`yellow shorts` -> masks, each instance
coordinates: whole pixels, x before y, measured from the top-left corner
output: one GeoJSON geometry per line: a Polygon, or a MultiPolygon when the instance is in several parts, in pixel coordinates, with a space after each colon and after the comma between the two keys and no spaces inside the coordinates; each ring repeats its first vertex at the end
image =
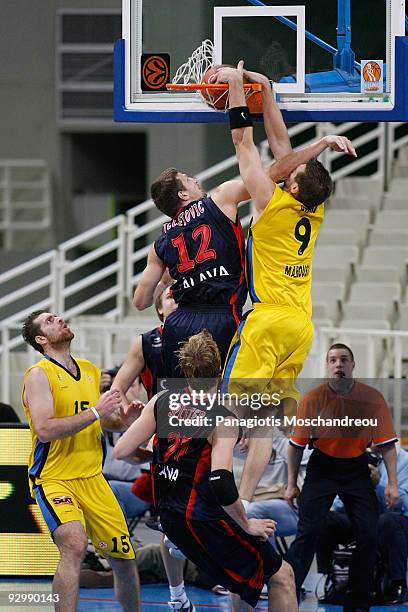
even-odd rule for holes
{"type": "Polygon", "coordinates": [[[279,393],[280,399],[290,397],[299,400],[299,393],[294,384],[311,347],[314,331],[313,325],[309,317],[301,310],[283,306],[259,303],[254,303],[253,308],[242,321],[231,343],[224,370],[221,389],[223,393],[241,393],[244,389],[248,392],[279,393]],[[252,379],[246,381],[241,379],[252,379]]]}
{"type": "Polygon", "coordinates": [[[87,478],[59,481],[45,481],[40,484],[36,484],[33,489],[38,504],[51,533],[60,525],[73,521],[80,521],[85,531],[100,554],[132,560],[135,556],[125,518],[120,506],[111,488],[102,474],[87,478]]]}

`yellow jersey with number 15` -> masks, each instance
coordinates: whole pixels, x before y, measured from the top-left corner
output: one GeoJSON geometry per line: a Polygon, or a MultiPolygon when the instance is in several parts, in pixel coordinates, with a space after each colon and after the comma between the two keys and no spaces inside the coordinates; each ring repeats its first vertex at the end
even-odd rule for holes
{"type": "Polygon", "coordinates": [[[252,301],[301,309],[311,317],[312,312],[311,295],[312,269],[312,255],[318,231],[324,217],[324,205],[322,204],[309,210],[290,194],[276,185],[273,195],[262,214],[250,228],[247,247],[247,280],[252,301]]]}
{"type": "Polygon", "coordinates": [[[75,359],[78,375],[74,376],[66,369],[52,358],[44,357],[27,370],[24,377],[22,400],[32,435],[32,449],[29,461],[29,468],[30,486],[41,483],[46,480],[67,480],[91,477],[101,472],[104,455],[104,442],[100,422],[96,420],[90,425],[81,431],[69,436],[43,443],[38,439],[34,430],[30,413],[24,401],[24,387],[27,376],[32,368],[41,368],[47,376],[53,398],[55,418],[68,417],[72,416],[95,405],[99,399],[100,369],[85,359],[75,359]]]}

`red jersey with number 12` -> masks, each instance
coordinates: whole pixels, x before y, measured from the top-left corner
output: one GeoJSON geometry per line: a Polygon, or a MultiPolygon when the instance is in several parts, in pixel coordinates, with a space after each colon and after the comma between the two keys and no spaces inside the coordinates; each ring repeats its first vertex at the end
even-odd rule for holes
{"type": "Polygon", "coordinates": [[[234,305],[241,308],[245,303],[247,291],[245,277],[245,243],[241,224],[239,218],[234,222],[229,219],[214,202],[208,197],[191,203],[180,209],[174,219],[165,223],[161,234],[154,244],[156,254],[168,266],[170,275],[176,281],[172,288],[172,293],[176,302],[183,306],[204,305],[234,305]]]}

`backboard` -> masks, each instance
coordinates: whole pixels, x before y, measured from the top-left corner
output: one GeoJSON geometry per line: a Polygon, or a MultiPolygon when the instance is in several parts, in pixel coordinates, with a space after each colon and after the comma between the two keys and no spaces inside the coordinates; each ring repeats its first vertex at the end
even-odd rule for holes
{"type": "Polygon", "coordinates": [[[274,82],[274,90],[287,122],[308,121],[408,121],[408,85],[404,76],[408,71],[408,40],[405,36],[405,0],[300,0],[294,0],[286,6],[280,0],[188,0],[123,0],[123,39],[115,44],[115,120],[129,122],[226,122],[227,114],[207,107],[199,92],[167,91],[165,85],[176,77],[196,82],[200,75],[199,67],[204,70],[212,64],[226,63],[235,64],[243,58],[247,67],[265,74],[274,82]],[[189,58],[205,42],[195,64],[195,71],[188,79],[189,58]]]}

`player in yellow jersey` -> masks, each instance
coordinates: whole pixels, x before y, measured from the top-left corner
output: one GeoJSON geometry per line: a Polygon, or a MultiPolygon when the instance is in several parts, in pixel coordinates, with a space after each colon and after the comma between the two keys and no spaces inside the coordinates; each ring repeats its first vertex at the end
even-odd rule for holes
{"type": "MultiPolygon", "coordinates": [[[[243,62],[239,62],[238,69],[221,67],[215,81],[229,83],[230,124],[242,179],[251,197],[254,209],[247,245],[246,272],[253,308],[241,323],[231,346],[224,371],[222,391],[232,393],[244,388],[261,392],[277,392],[286,410],[293,410],[299,397],[294,382],[310,349],[313,337],[311,297],[311,269],[313,249],[324,214],[324,202],[332,190],[332,181],[327,171],[315,157],[300,165],[288,176],[279,176],[279,169],[286,156],[275,163],[267,174],[263,169],[259,153],[254,143],[251,117],[246,104],[243,86],[243,62]],[[283,189],[275,183],[279,180],[286,180],[283,189]],[[252,384],[241,379],[252,379],[252,384]]],[[[270,432],[262,437],[251,437],[240,488],[240,497],[249,502],[271,455],[272,439],[270,432]]],[[[277,132],[282,136],[285,149],[279,153],[293,155],[280,111],[274,99],[268,79],[262,75],[245,71],[245,76],[250,80],[262,83],[262,89],[265,125],[270,143],[275,139],[269,131],[271,120],[276,123],[277,132]]],[[[323,140],[315,145],[315,156],[319,155],[327,146],[351,155],[357,155],[349,140],[336,137],[329,143],[323,140]]]]}
{"type": "Polygon", "coordinates": [[[59,598],[54,609],[66,612],[75,612],[78,602],[80,566],[87,550],[87,534],[91,539],[97,551],[107,557],[114,573],[116,596],[125,612],[139,611],[139,583],[134,553],[123,513],[110,487],[102,474],[104,451],[101,425],[108,430],[123,430],[134,418],[131,408],[125,415],[121,407],[119,390],[111,390],[101,395],[99,391],[100,371],[96,366],[84,359],[74,359],[70,353],[70,345],[74,335],[62,318],[45,311],[37,311],[30,314],[24,322],[22,331],[24,340],[44,356],[25,373],[22,394],[22,401],[32,435],[32,450],[29,462],[30,489],[38,504],[60,553],[60,560],[53,582],[53,591],[59,598]]]}

